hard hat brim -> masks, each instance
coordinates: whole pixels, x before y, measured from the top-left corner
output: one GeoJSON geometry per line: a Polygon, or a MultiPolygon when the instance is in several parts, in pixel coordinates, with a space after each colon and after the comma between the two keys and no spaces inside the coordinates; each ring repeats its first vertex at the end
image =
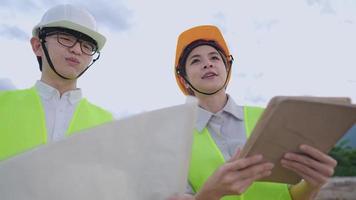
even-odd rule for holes
{"type": "Polygon", "coordinates": [[[106,37],[103,35],[86,27],[72,22],[67,20],[60,20],[62,21],[57,21],[46,24],[43,26],[40,24],[35,26],[32,31],[32,35],[34,36],[38,36],[38,34],[39,28],[48,27],[61,27],[71,29],[85,34],[92,38],[97,42],[99,51],[102,49],[106,42],[106,37]]]}

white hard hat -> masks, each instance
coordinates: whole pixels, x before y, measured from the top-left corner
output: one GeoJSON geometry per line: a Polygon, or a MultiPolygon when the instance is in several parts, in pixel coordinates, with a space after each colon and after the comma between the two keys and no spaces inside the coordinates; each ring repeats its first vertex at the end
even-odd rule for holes
{"type": "Polygon", "coordinates": [[[97,42],[98,46],[98,50],[100,51],[106,42],[106,38],[101,34],[97,31],[97,25],[95,20],[93,16],[86,10],[69,4],[63,5],[58,5],[48,10],[43,16],[39,24],[34,27],[32,32],[33,36],[38,36],[39,29],[45,27],[61,27],[71,29],[85,34],[91,37],[97,42]]]}

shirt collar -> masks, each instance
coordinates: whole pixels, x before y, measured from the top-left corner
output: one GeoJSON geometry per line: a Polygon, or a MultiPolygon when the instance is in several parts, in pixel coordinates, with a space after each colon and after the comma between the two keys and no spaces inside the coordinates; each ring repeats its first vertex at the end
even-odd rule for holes
{"type": "Polygon", "coordinates": [[[228,113],[235,117],[236,118],[240,120],[244,120],[244,113],[243,106],[237,105],[233,99],[228,94],[228,99],[227,103],[223,109],[223,111],[228,113]]]}
{"type": "Polygon", "coordinates": [[[197,117],[196,130],[197,128],[198,132],[200,132],[206,127],[210,119],[213,114],[213,113],[210,112],[206,110],[199,106],[197,110],[197,117]]]}
{"type": "MultiPolygon", "coordinates": [[[[55,88],[39,80],[39,81],[36,82],[35,87],[41,97],[48,100],[51,99],[55,98],[58,99],[60,98],[60,94],[58,90],[55,88]]],[[[64,93],[61,98],[66,98],[71,104],[75,104],[81,100],[82,98],[82,94],[81,89],[78,88],[78,89],[71,90],[64,93]]]]}
{"type": "MultiPolygon", "coordinates": [[[[219,114],[224,112],[229,114],[238,119],[239,120],[244,120],[243,106],[240,106],[236,104],[232,98],[228,95],[228,99],[226,104],[222,110],[218,112],[219,114]]],[[[210,118],[215,114],[213,113],[208,111],[201,107],[198,107],[197,114],[197,118],[196,129],[200,132],[208,125],[210,118]]]]}

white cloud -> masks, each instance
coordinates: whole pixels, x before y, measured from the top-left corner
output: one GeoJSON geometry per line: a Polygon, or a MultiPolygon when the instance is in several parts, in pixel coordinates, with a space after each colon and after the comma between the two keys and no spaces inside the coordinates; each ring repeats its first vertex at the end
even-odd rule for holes
{"type": "Polygon", "coordinates": [[[9,39],[15,39],[27,41],[29,40],[29,36],[26,32],[19,28],[15,26],[4,25],[0,25],[0,37],[3,37],[9,39]]]}
{"type": "Polygon", "coordinates": [[[16,89],[16,87],[12,82],[10,79],[4,78],[0,78],[0,91],[3,90],[9,90],[16,89]]]}
{"type": "MultiPolygon", "coordinates": [[[[173,67],[177,37],[179,33],[193,26],[203,24],[215,24],[221,27],[236,62],[233,66],[233,76],[227,91],[241,104],[252,104],[265,105],[270,98],[275,95],[349,96],[356,102],[356,77],[356,58],[354,54],[356,50],[356,1],[288,1],[282,0],[260,1],[231,1],[225,0],[217,2],[212,0],[187,1],[147,1],[131,0],[115,2],[104,1],[106,11],[93,8],[97,4],[76,0],[76,4],[81,2],[90,7],[97,15],[101,16],[101,29],[108,38],[108,42],[102,53],[102,58],[79,80],[79,85],[91,100],[117,113],[133,113],[185,102],[185,98],[176,85],[173,73],[173,67]],[[116,25],[125,27],[124,31],[112,29],[116,25]],[[333,10],[333,14],[323,12],[324,7],[333,10]],[[103,22],[109,20],[108,25],[103,22]]],[[[10,78],[19,87],[31,86],[39,76],[36,60],[29,47],[29,43],[0,38],[0,42],[7,48],[1,48],[1,54],[6,55],[0,68],[1,75],[10,78]]],[[[35,12],[23,13],[11,19],[9,12],[0,11],[0,16],[7,16],[7,24],[12,24],[30,31],[47,7],[35,12]]],[[[43,5],[37,1],[34,5],[43,5]]]]}

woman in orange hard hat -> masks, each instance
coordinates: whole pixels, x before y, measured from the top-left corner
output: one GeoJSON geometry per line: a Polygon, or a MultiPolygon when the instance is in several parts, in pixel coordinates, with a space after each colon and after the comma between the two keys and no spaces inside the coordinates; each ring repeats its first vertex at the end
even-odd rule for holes
{"type": "Polygon", "coordinates": [[[198,119],[196,123],[189,174],[189,194],[174,199],[189,199],[206,200],[225,199],[242,199],[246,200],[255,199],[273,200],[282,199],[311,199],[316,196],[321,186],[325,184],[333,172],[337,162],[329,156],[310,146],[303,145],[299,148],[305,154],[287,153],[281,161],[282,166],[294,171],[304,178],[302,182],[292,186],[285,184],[262,182],[256,180],[269,176],[273,167],[273,163],[264,162],[262,154],[244,158],[238,158],[239,150],[243,145],[263,110],[260,108],[237,105],[231,97],[225,92],[229,82],[233,60],[223,36],[217,27],[209,25],[192,27],[180,34],[178,39],[175,62],[175,75],[179,87],[184,94],[195,96],[198,100],[198,119]]]}

